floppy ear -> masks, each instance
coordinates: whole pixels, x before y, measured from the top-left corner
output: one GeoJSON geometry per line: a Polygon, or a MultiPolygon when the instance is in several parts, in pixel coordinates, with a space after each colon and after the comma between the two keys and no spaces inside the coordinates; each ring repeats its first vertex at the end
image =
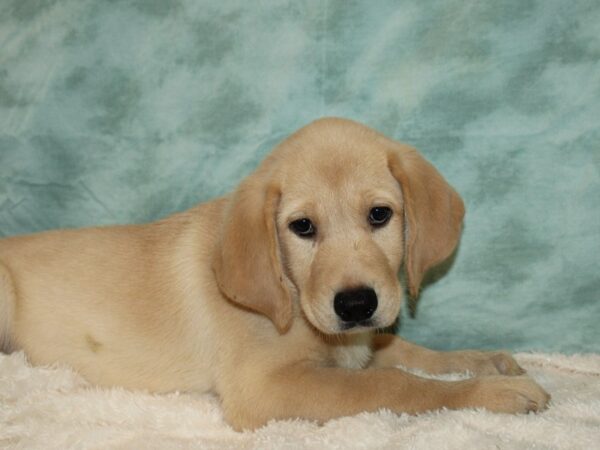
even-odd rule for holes
{"type": "Polygon", "coordinates": [[[218,285],[223,294],[232,301],[267,316],[274,324],[280,333],[286,332],[292,322],[292,304],[290,293],[285,285],[276,228],[276,215],[280,197],[280,189],[274,184],[268,184],[260,175],[253,175],[245,180],[232,196],[223,218],[223,229],[213,263],[213,268],[218,285]]]}
{"type": "Polygon", "coordinates": [[[406,232],[406,250],[405,263],[409,292],[412,298],[417,298],[424,275],[428,269],[443,261],[451,255],[457,244],[460,236],[465,209],[462,200],[455,190],[448,184],[438,171],[413,148],[394,142],[394,148],[388,152],[388,167],[401,186],[403,195],[406,232]]]}

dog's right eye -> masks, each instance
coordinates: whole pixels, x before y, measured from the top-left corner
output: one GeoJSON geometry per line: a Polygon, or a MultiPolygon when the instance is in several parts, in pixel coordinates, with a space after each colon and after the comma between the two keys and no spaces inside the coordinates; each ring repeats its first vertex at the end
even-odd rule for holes
{"type": "Polygon", "coordinates": [[[297,235],[301,237],[307,238],[312,237],[316,234],[316,229],[312,223],[309,218],[301,218],[290,223],[289,228],[297,235]]]}

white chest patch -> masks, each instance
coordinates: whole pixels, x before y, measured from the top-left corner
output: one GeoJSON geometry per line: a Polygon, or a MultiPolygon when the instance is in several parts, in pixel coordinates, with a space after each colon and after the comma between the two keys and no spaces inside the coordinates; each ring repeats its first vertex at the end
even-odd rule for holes
{"type": "Polygon", "coordinates": [[[360,369],[365,368],[370,361],[372,356],[372,349],[371,345],[372,339],[372,333],[366,333],[362,334],[350,335],[344,337],[343,341],[336,345],[333,345],[332,351],[332,355],[338,367],[353,369],[360,369]]]}

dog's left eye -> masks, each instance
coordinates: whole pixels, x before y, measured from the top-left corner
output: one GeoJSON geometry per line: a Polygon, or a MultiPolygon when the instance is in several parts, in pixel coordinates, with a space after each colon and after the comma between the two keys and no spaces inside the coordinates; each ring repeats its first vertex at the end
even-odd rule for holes
{"type": "Polygon", "coordinates": [[[296,234],[301,237],[307,238],[312,237],[316,234],[316,229],[312,222],[307,218],[301,218],[290,223],[289,228],[296,234]]]}
{"type": "Polygon", "coordinates": [[[388,222],[392,215],[392,211],[390,208],[382,206],[378,206],[372,208],[369,213],[368,220],[371,225],[375,227],[380,227],[384,225],[388,222]]]}

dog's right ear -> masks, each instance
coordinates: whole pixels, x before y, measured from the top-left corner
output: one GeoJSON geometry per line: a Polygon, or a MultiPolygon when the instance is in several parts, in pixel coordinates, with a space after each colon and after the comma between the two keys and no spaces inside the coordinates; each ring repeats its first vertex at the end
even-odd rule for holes
{"type": "Polygon", "coordinates": [[[276,215],[281,193],[277,184],[266,180],[266,176],[260,173],[255,173],[242,182],[231,198],[223,217],[223,228],[213,262],[213,268],[219,288],[229,300],[267,316],[274,324],[280,333],[284,333],[290,327],[292,316],[292,304],[291,295],[285,283],[276,228],[276,215]]]}

